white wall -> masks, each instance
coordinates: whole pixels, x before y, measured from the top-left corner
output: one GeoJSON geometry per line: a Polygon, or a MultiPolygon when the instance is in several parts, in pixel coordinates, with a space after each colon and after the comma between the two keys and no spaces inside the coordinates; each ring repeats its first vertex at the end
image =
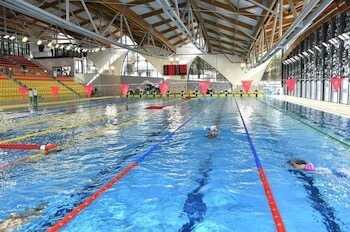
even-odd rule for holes
{"type": "Polygon", "coordinates": [[[240,62],[230,63],[232,62],[223,55],[202,55],[201,58],[216,69],[229,81],[234,85],[240,85],[242,80],[252,80],[253,84],[257,84],[262,78],[263,75],[270,60],[269,60],[257,67],[250,70],[246,72],[241,69],[241,65],[240,62]]]}
{"type": "Polygon", "coordinates": [[[96,69],[96,73],[88,76],[85,78],[89,80],[88,83],[92,82],[96,79],[103,73],[107,72],[111,72],[116,75],[120,76],[121,75],[122,67],[123,62],[127,53],[127,49],[119,49],[111,48],[109,49],[104,50],[106,51],[102,51],[95,53],[89,53],[87,58],[92,61],[95,65],[96,69]],[[113,65],[114,69],[114,70],[109,69],[113,65]]]}
{"type": "MultiPolygon", "coordinates": [[[[180,64],[187,64],[188,71],[193,61],[197,56],[201,58],[216,69],[229,81],[234,85],[241,85],[241,80],[252,80],[253,84],[258,84],[262,77],[270,60],[267,61],[259,66],[248,71],[244,71],[241,69],[240,58],[232,56],[231,55],[229,60],[226,55],[211,55],[207,54],[203,55],[199,50],[192,45],[188,44],[176,50],[178,55],[172,56],[174,59],[178,59],[180,64]]],[[[91,60],[95,63],[98,73],[88,78],[90,81],[95,79],[104,72],[109,69],[109,67],[113,65],[115,67],[114,72],[117,75],[121,75],[122,67],[124,59],[127,53],[127,49],[112,49],[114,48],[96,53],[90,53],[88,57],[91,60]]],[[[154,67],[159,73],[163,73],[163,66],[170,63],[170,57],[154,57],[143,55],[154,67]]],[[[179,80],[184,77],[177,76],[173,76],[168,78],[170,79],[179,80]]]]}
{"type": "MultiPolygon", "coordinates": [[[[193,61],[197,56],[201,58],[213,67],[225,77],[229,81],[234,85],[240,85],[242,80],[252,80],[253,84],[257,84],[261,80],[263,75],[270,60],[267,61],[261,65],[246,72],[241,69],[241,65],[239,60],[236,56],[236,61],[235,59],[233,64],[226,56],[222,55],[188,55],[182,54],[184,55],[180,55],[174,56],[179,59],[179,64],[187,64],[188,71],[193,61]]],[[[148,61],[156,68],[158,72],[163,73],[163,65],[170,64],[169,58],[164,58],[145,56],[148,61]]],[[[180,79],[176,77],[170,77],[170,79],[174,78],[175,79],[180,79]]]]}
{"type": "Polygon", "coordinates": [[[47,70],[51,72],[53,67],[59,67],[70,66],[71,68],[71,74],[74,75],[74,59],[70,57],[67,57],[63,58],[45,58],[37,59],[33,60],[37,63],[38,63],[47,70]]]}

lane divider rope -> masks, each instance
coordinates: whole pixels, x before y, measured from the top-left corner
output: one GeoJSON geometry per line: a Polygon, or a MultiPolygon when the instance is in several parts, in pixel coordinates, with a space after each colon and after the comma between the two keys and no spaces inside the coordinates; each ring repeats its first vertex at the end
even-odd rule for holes
{"type": "MultiPolygon", "coordinates": [[[[19,158],[11,162],[7,163],[0,163],[0,171],[4,171],[10,168],[14,167],[19,164],[27,162],[33,162],[33,160],[39,160],[40,155],[41,156],[43,157],[48,154],[46,154],[42,152],[41,153],[37,153],[24,157],[19,158]]],[[[120,129],[128,125],[133,122],[136,123],[143,121],[143,120],[144,119],[135,117],[124,121],[117,125],[115,127],[120,129]]],[[[106,127],[102,127],[104,128],[97,130],[93,130],[93,134],[85,134],[79,138],[82,140],[87,139],[98,136],[101,134],[103,129],[106,129],[106,127]],[[90,135],[91,137],[87,136],[90,135]]],[[[72,144],[69,144],[65,145],[60,145],[60,147],[59,148],[64,150],[74,145],[72,144]]],[[[0,143],[0,148],[3,144],[0,143]]]]}
{"type": "MultiPolygon", "coordinates": [[[[42,153],[37,153],[32,155],[16,159],[17,160],[7,163],[0,163],[0,171],[4,171],[10,168],[14,167],[18,164],[24,163],[27,162],[31,162],[34,160],[38,160],[41,158],[39,157],[44,157],[42,153]]],[[[140,122],[144,119],[135,117],[124,121],[117,125],[118,128],[122,128],[133,122],[140,122]]],[[[25,138],[31,137],[34,135],[30,133],[29,135],[18,137],[17,138],[4,141],[0,141],[0,146],[5,142],[10,142],[24,139],[25,138]]],[[[102,130],[93,130],[93,134],[94,136],[98,136],[100,131],[102,130]]],[[[182,101],[179,103],[174,105],[180,105],[188,101],[182,101]]],[[[60,148],[65,149],[71,146],[60,146],[60,148]]],[[[91,137],[82,136],[84,137],[82,138],[88,139],[91,137]]],[[[42,131],[46,133],[49,131],[42,131]]],[[[37,133],[33,133],[36,135],[38,135],[37,133]]],[[[52,130],[49,132],[53,132],[52,130]]]]}
{"type": "Polygon", "coordinates": [[[59,231],[69,223],[80,214],[83,210],[89,206],[103,194],[121,180],[130,172],[141,164],[147,156],[148,156],[155,150],[163,143],[170,139],[174,136],[176,132],[186,125],[187,123],[193,119],[193,117],[191,117],[174,130],[170,132],[166,135],[158,142],[148,147],[144,152],[140,154],[140,157],[130,163],[119,172],[108,182],[87,198],[80,204],[71,211],[69,212],[61,219],[52,226],[47,229],[47,232],[55,232],[59,231]]]}
{"type": "Polygon", "coordinates": [[[279,232],[286,232],[286,231],[282,217],[278,208],[277,203],[273,195],[273,193],[269,183],[268,178],[265,172],[260,159],[258,155],[255,147],[250,135],[237,101],[235,97],[234,96],[234,100],[243,125],[250,148],[254,157],[254,158],[261,182],[264,190],[265,196],[267,199],[268,204],[276,227],[276,231],[279,232]]]}
{"type": "MultiPolygon", "coordinates": [[[[107,118],[103,115],[104,116],[98,116],[91,120],[84,121],[77,124],[64,126],[54,127],[56,128],[49,129],[42,131],[30,133],[25,135],[0,141],[0,144],[10,143],[15,142],[21,141],[25,139],[49,134],[62,131],[62,130],[66,130],[76,128],[80,126],[88,125],[88,124],[100,121],[105,119],[107,118]]],[[[184,100],[186,101],[181,101],[178,103],[174,102],[176,103],[170,105],[168,106],[180,105],[189,101],[190,100],[184,100]]],[[[123,113],[121,112],[116,115],[123,113]]]]}
{"type": "Polygon", "coordinates": [[[40,150],[41,145],[39,144],[8,144],[10,143],[2,144],[0,142],[0,149],[17,150],[40,150]]]}

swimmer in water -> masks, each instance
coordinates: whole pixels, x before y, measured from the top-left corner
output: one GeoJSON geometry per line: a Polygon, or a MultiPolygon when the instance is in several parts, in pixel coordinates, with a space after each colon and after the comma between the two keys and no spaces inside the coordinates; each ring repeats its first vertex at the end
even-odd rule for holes
{"type": "Polygon", "coordinates": [[[316,170],[314,164],[306,162],[305,160],[301,160],[297,159],[295,160],[291,160],[287,162],[293,167],[293,168],[297,170],[310,171],[314,171],[316,170]]]}
{"type": "Polygon", "coordinates": [[[207,137],[209,138],[213,138],[217,137],[219,132],[217,126],[213,125],[215,126],[211,126],[208,130],[207,133],[207,137]]]}
{"type": "Polygon", "coordinates": [[[303,171],[316,173],[325,175],[332,174],[338,177],[345,178],[349,178],[350,176],[350,172],[347,170],[343,168],[344,169],[331,169],[324,167],[320,167],[316,168],[315,165],[310,162],[303,160],[295,159],[297,160],[291,160],[287,162],[296,170],[300,170],[303,171]]]}
{"type": "Polygon", "coordinates": [[[43,211],[46,207],[46,204],[40,204],[39,206],[33,209],[30,209],[22,213],[13,213],[7,218],[2,221],[0,221],[0,231],[3,232],[10,232],[19,230],[21,226],[42,215],[43,211]]]}

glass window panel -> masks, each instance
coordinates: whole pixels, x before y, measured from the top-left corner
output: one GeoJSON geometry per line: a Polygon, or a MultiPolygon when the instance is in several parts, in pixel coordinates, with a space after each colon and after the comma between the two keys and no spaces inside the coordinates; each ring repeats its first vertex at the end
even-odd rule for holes
{"type": "Polygon", "coordinates": [[[319,80],[317,82],[317,98],[315,99],[320,100],[322,99],[322,82],[323,81],[319,80]]]}
{"type": "Polygon", "coordinates": [[[348,78],[344,78],[342,84],[342,92],[341,97],[342,95],[341,103],[346,104],[348,104],[348,98],[349,84],[349,80],[348,78]]]}
{"type": "Polygon", "coordinates": [[[330,82],[329,80],[325,80],[325,94],[324,92],[325,101],[330,101],[330,82]]]}

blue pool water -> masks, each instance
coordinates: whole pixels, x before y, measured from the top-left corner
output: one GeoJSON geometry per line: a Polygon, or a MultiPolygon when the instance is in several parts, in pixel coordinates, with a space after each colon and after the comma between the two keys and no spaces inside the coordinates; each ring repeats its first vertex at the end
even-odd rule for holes
{"type": "MultiPolygon", "coordinates": [[[[46,143],[51,142],[59,143],[65,150],[30,162],[21,163],[1,172],[0,211],[0,221],[6,219],[12,213],[22,214],[40,205],[44,208],[40,215],[29,219],[18,231],[44,231],[106,183],[125,166],[134,161],[151,146],[160,142],[160,146],[148,155],[139,166],[99,198],[65,227],[62,231],[194,231],[198,232],[209,231],[260,231],[267,232],[276,230],[259,177],[243,125],[233,98],[222,98],[206,98],[196,99],[161,110],[150,111],[143,108],[147,105],[157,103],[168,104],[167,100],[129,101],[128,108],[118,100],[101,101],[60,108],[45,109],[34,115],[28,112],[2,112],[2,116],[12,123],[4,124],[0,132],[1,140],[50,129],[50,133],[24,138],[24,142],[46,143]],[[205,138],[205,128],[214,124],[218,125],[220,133],[217,139],[205,138]],[[118,109],[113,125],[105,114],[107,107],[115,104],[118,109]],[[162,138],[191,118],[191,120],[166,141],[162,138]]],[[[307,114],[298,112],[293,108],[285,108],[281,102],[244,98],[237,101],[254,144],[268,178],[287,231],[350,231],[350,174],[350,152],[349,147],[307,126],[305,121],[327,133],[340,132],[336,135],[345,140],[349,139],[347,131],[350,120],[326,115],[321,124],[317,119],[319,112],[307,109],[307,114]],[[312,162],[324,171],[313,174],[291,171],[286,163],[292,158],[301,158],[312,162]]],[[[0,163],[9,163],[32,154],[28,152],[0,151],[0,163]]],[[[171,100],[171,104],[181,101],[171,100]]]]}

